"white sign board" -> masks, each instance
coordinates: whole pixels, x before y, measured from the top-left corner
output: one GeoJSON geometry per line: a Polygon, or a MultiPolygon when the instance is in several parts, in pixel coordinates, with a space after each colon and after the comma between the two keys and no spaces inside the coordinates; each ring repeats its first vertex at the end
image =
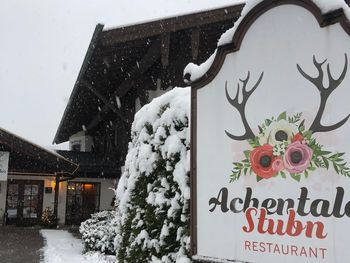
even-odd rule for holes
{"type": "Polygon", "coordinates": [[[9,152],[6,152],[0,151],[0,181],[7,181],[8,171],[9,156],[9,152]]]}
{"type": "Polygon", "coordinates": [[[194,120],[192,130],[193,134],[192,167],[193,178],[192,244],[193,258],[206,262],[225,262],[240,261],[258,263],[349,262],[350,258],[350,145],[350,70],[348,65],[350,57],[350,30],[339,12],[334,15],[335,20],[327,21],[310,1],[265,1],[262,5],[247,16],[246,27],[237,30],[239,50],[232,49],[227,55],[219,50],[207,79],[202,79],[193,85],[192,99],[194,120]]]}

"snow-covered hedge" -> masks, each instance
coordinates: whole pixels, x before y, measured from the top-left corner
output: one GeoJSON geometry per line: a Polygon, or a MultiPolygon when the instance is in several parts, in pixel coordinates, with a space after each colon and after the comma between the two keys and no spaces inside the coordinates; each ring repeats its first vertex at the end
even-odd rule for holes
{"type": "Polygon", "coordinates": [[[82,236],[84,247],[85,252],[92,251],[99,251],[104,254],[115,255],[114,241],[116,233],[115,230],[115,211],[102,211],[91,215],[91,218],[81,223],[79,230],[82,236]]]}
{"type": "Polygon", "coordinates": [[[117,191],[118,215],[117,234],[116,238],[117,258],[119,263],[142,262],[172,262],[185,263],[190,262],[189,256],[189,200],[190,196],[189,179],[189,130],[190,92],[189,88],[176,88],[162,96],[155,99],[149,104],[145,106],[136,114],[132,129],[132,137],[125,165],[125,171],[120,180],[117,191]]]}

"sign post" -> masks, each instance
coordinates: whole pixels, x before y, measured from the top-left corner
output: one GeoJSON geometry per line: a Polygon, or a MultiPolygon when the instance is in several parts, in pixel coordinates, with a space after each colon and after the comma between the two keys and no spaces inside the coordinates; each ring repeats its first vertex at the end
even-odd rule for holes
{"type": "Polygon", "coordinates": [[[311,1],[267,0],[260,3],[245,16],[237,28],[231,43],[218,48],[214,61],[207,74],[192,84],[192,136],[191,184],[192,194],[192,252],[194,260],[202,262],[231,262],[240,261],[256,263],[276,262],[293,263],[316,262],[348,262],[350,257],[349,243],[350,215],[350,92],[350,72],[349,68],[350,48],[350,24],[340,9],[324,15],[320,8],[311,1]]]}

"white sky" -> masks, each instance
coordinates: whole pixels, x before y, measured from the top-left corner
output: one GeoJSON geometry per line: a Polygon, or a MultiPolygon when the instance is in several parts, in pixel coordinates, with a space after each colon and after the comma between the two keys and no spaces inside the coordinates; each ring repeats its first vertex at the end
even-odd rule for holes
{"type": "Polygon", "coordinates": [[[219,7],[234,4],[238,0],[93,0],[72,0],[68,1],[56,0],[37,0],[33,1],[23,0],[5,0],[1,2],[0,15],[0,23],[2,27],[0,35],[0,92],[1,104],[0,123],[1,127],[43,146],[47,146],[51,144],[67,103],[91,39],[92,34],[97,23],[103,23],[107,28],[186,13],[219,7]]]}

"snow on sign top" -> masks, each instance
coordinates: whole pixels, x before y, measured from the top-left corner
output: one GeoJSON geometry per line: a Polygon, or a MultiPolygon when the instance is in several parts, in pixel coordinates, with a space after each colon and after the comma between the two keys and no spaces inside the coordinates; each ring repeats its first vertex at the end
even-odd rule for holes
{"type": "MultiPolygon", "coordinates": [[[[194,82],[198,80],[206,74],[212,65],[217,54],[217,49],[206,61],[199,65],[193,63],[189,63],[184,70],[184,76],[188,75],[191,79],[185,79],[185,81],[194,82]]],[[[264,0],[247,0],[241,14],[240,18],[236,22],[233,27],[225,32],[220,38],[217,44],[217,47],[223,46],[232,42],[233,37],[237,29],[245,16],[257,5],[264,0]]],[[[338,9],[343,9],[345,15],[350,21],[350,9],[344,0],[312,0],[320,9],[324,15],[325,14],[331,12],[338,9]]]]}
{"type": "Polygon", "coordinates": [[[348,246],[350,239],[347,231],[350,227],[350,105],[348,101],[350,94],[350,23],[342,9],[343,4],[322,5],[328,2],[314,2],[307,0],[266,0],[248,7],[235,29],[221,38],[222,44],[228,39],[233,41],[221,46],[205,65],[209,71],[192,83],[191,102],[191,199],[192,203],[191,226],[192,231],[191,242],[193,259],[208,262],[232,262],[239,261],[255,263],[312,263],[320,262],[343,263],[349,261],[350,253],[348,246]]]}

